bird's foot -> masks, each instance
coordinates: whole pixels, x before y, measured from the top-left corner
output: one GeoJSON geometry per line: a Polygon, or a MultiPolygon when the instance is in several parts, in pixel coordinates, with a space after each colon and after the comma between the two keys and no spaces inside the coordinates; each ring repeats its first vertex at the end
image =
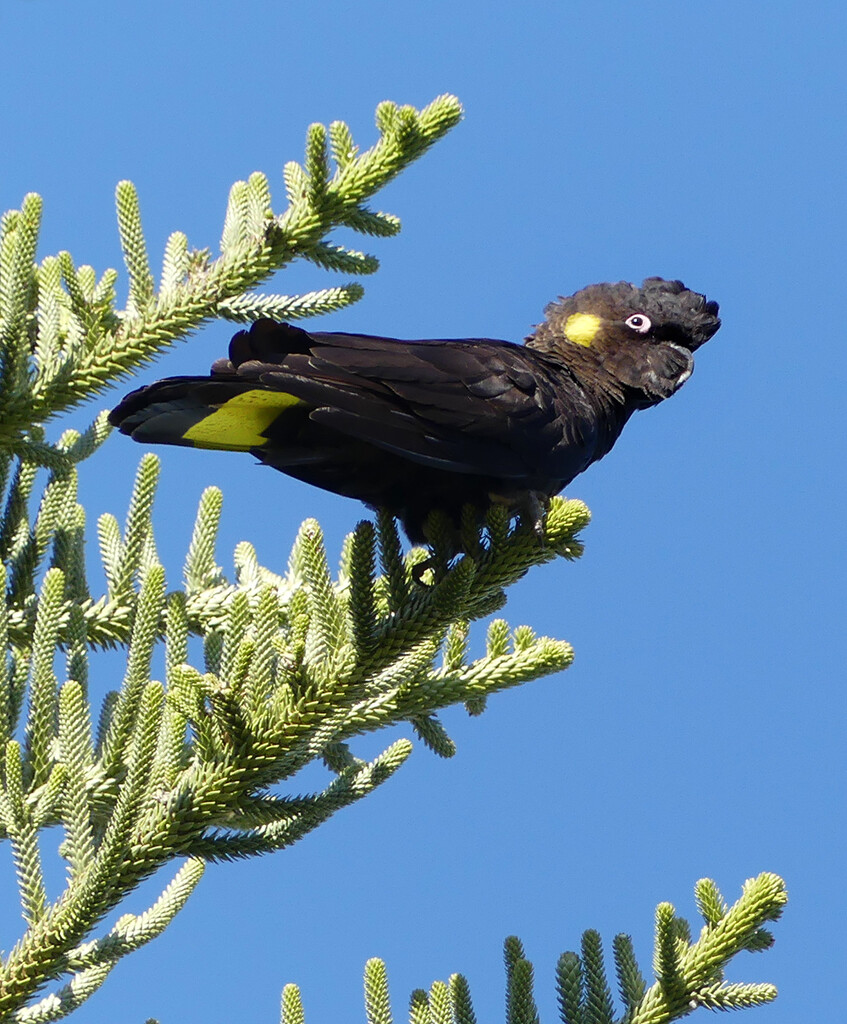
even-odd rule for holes
{"type": "Polygon", "coordinates": [[[544,521],[550,502],[549,496],[539,491],[528,491],[523,494],[517,506],[518,514],[521,520],[529,523],[540,544],[544,547],[544,521]]]}

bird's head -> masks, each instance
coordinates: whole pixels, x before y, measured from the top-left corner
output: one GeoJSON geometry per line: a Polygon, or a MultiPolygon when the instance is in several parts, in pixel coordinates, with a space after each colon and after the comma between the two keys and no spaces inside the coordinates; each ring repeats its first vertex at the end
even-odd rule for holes
{"type": "Polygon", "coordinates": [[[625,282],[591,285],[566,298],[550,303],[545,310],[546,318],[526,341],[530,346],[554,356],[577,370],[579,366],[602,368],[616,383],[637,394],[636,405],[652,405],[669,396],[687,380],[693,369],[692,353],[713,336],[720,326],[717,303],[686,289],[682,282],[648,277],[640,288],[625,282]]]}

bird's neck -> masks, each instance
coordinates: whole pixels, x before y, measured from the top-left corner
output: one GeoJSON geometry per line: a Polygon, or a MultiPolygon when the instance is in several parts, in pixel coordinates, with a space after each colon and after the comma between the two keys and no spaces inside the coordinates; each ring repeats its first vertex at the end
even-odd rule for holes
{"type": "Polygon", "coordinates": [[[559,338],[554,346],[545,344],[543,339],[533,338],[526,343],[542,356],[554,369],[556,374],[568,374],[595,411],[598,434],[596,459],[601,458],[611,449],[633,412],[637,409],[643,396],[624,384],[610,372],[597,352],[587,347],[567,343],[567,352],[563,353],[563,343],[559,338]]]}

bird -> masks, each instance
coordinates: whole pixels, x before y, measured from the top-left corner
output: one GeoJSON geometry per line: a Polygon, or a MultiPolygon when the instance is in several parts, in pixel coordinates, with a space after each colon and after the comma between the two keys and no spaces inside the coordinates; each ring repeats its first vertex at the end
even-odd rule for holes
{"type": "Polygon", "coordinates": [[[109,422],[138,442],[251,453],[263,464],[306,482],[396,516],[412,543],[429,543],[428,516],[438,510],[455,529],[457,539],[468,505],[480,526],[491,503],[498,502],[539,530],[550,499],[611,450],[633,412],[656,405],[676,392],[693,373],[693,353],[720,328],[719,305],[675,280],[651,277],[638,286],[625,282],[594,284],[552,302],[523,345],[489,338],[404,340],[356,333],[311,331],[263,317],[231,337],[228,358],[216,360],[209,375],[168,377],[129,393],[110,413],[109,422]]]}

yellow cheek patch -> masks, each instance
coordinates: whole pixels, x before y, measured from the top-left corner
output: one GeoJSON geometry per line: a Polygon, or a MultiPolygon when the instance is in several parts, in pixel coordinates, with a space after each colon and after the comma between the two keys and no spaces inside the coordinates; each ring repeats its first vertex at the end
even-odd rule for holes
{"type": "Polygon", "coordinates": [[[247,451],[252,448],[261,446],[268,440],[262,434],[284,409],[300,404],[300,400],[286,393],[264,390],[254,390],[239,394],[225,403],[185,432],[184,438],[200,448],[247,451]]]}
{"type": "Polygon", "coordinates": [[[591,345],[601,325],[601,319],[594,315],[583,313],[577,313],[572,315],[566,320],[564,333],[567,339],[572,343],[588,347],[591,345]]]}

